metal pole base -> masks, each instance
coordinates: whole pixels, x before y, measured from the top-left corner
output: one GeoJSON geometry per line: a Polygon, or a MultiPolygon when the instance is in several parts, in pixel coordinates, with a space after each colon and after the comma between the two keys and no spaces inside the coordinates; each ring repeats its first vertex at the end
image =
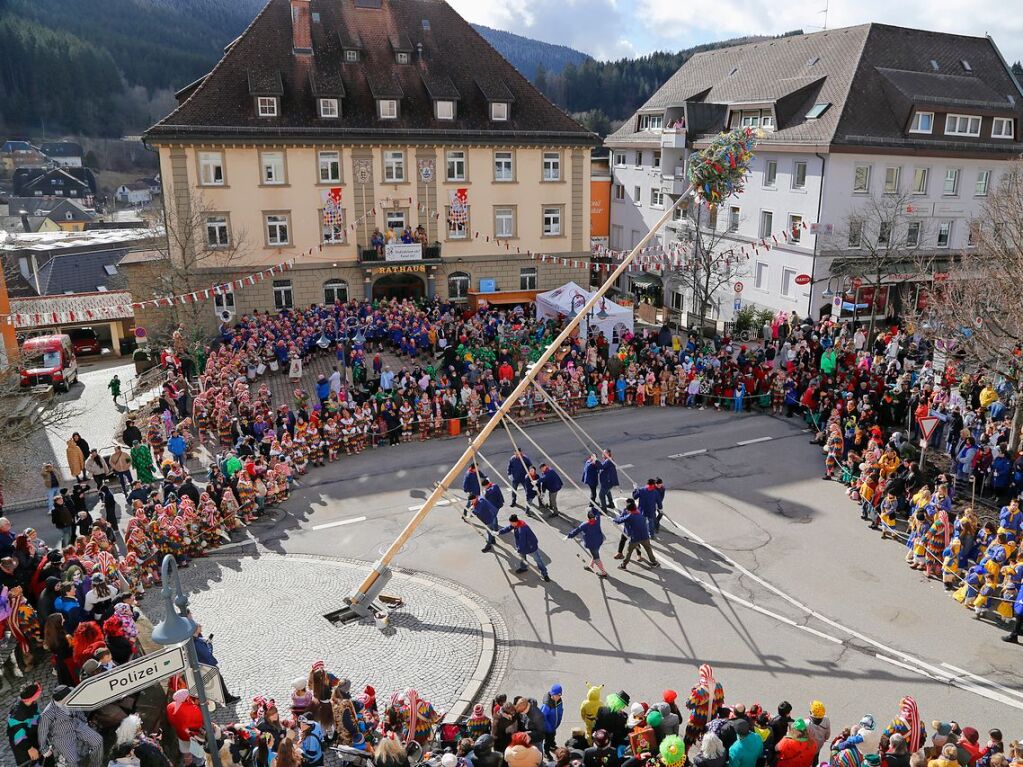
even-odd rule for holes
{"type": "Polygon", "coordinates": [[[382,593],[391,577],[391,572],[389,568],[378,560],[372,567],[377,576],[372,585],[364,592],[357,590],[344,599],[346,606],[325,616],[329,620],[334,623],[348,623],[367,618],[376,618],[377,614],[386,614],[388,609],[387,605],[396,606],[402,601],[395,597],[383,596],[382,593]],[[387,604],[381,604],[378,600],[383,600],[387,604]]]}

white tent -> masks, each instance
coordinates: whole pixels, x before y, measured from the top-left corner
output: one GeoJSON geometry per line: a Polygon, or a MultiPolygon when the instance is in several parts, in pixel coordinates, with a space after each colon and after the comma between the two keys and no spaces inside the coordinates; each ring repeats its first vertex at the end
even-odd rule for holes
{"type": "MultiPolygon", "coordinates": [[[[601,331],[611,344],[612,349],[616,348],[623,329],[632,332],[634,328],[633,310],[606,299],[598,303],[592,314],[584,318],[580,326],[581,333],[588,334],[591,327],[594,333],[601,331]]],[[[542,319],[564,317],[569,317],[573,312],[578,312],[595,293],[590,291],[573,282],[569,282],[556,289],[538,294],[535,299],[537,317],[542,319]]]]}

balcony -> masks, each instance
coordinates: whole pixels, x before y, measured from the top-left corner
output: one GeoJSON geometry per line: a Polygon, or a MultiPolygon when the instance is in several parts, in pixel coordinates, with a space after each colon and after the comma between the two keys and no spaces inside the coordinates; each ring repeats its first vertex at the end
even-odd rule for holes
{"type": "Polygon", "coordinates": [[[686,131],[685,127],[676,127],[674,128],[667,128],[662,131],[661,138],[661,148],[685,149],[686,131]]]}
{"type": "Polygon", "coordinates": [[[684,167],[676,167],[671,174],[662,174],[661,179],[661,189],[665,194],[679,195],[683,193],[687,186],[686,176],[684,167]]]}
{"type": "Polygon", "coordinates": [[[435,242],[431,244],[413,243],[390,243],[384,246],[381,252],[374,248],[358,245],[359,263],[389,263],[430,262],[435,263],[441,261],[441,242],[435,242]]]}

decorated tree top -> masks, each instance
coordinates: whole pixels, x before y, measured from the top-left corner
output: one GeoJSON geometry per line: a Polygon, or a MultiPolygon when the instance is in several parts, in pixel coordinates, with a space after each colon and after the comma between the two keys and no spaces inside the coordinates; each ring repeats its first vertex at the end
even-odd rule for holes
{"type": "Polygon", "coordinates": [[[726,133],[720,133],[713,139],[708,147],[691,158],[688,176],[697,196],[708,204],[716,204],[732,195],[743,191],[745,179],[749,171],[753,155],[753,150],[760,133],[750,128],[738,128],[726,133]]]}

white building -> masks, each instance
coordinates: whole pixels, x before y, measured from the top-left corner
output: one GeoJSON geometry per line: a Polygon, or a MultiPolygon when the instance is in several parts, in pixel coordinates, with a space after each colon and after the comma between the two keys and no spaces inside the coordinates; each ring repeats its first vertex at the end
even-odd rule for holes
{"type": "Polygon", "coordinates": [[[152,194],[150,190],[150,186],[142,180],[120,185],[115,192],[115,197],[118,203],[137,206],[148,205],[152,200],[152,194]]]}
{"type": "MultiPolygon", "coordinates": [[[[686,187],[682,170],[691,151],[702,149],[716,132],[739,126],[758,127],[763,133],[744,192],[725,201],[712,216],[722,237],[718,251],[745,248],[750,258],[745,270],[742,304],[817,316],[832,309],[832,294],[853,288],[853,279],[832,275],[833,260],[862,258],[867,237],[915,242],[920,254],[937,255],[935,273],[952,253],[971,247],[971,229],[1008,163],[1022,155],[1019,138],[1023,93],[992,40],[871,24],[781,38],[693,55],[606,143],[612,152],[611,248],[624,250],[635,244],[686,187]],[[884,232],[865,215],[862,231],[855,222],[868,203],[886,199],[907,199],[898,219],[899,232],[884,232]]],[[[908,290],[882,289],[876,297],[869,285],[876,278],[865,269],[855,303],[871,305],[876,316],[900,317],[934,275],[916,273],[909,263],[904,273],[888,275],[883,283],[908,285],[908,290]]],[[[664,303],[685,317],[694,304],[675,273],[664,274],[664,303]]],[[[733,290],[725,285],[716,299],[712,320],[727,321],[733,317],[733,290]]],[[[685,222],[668,226],[666,239],[689,225],[685,222]]]]}

